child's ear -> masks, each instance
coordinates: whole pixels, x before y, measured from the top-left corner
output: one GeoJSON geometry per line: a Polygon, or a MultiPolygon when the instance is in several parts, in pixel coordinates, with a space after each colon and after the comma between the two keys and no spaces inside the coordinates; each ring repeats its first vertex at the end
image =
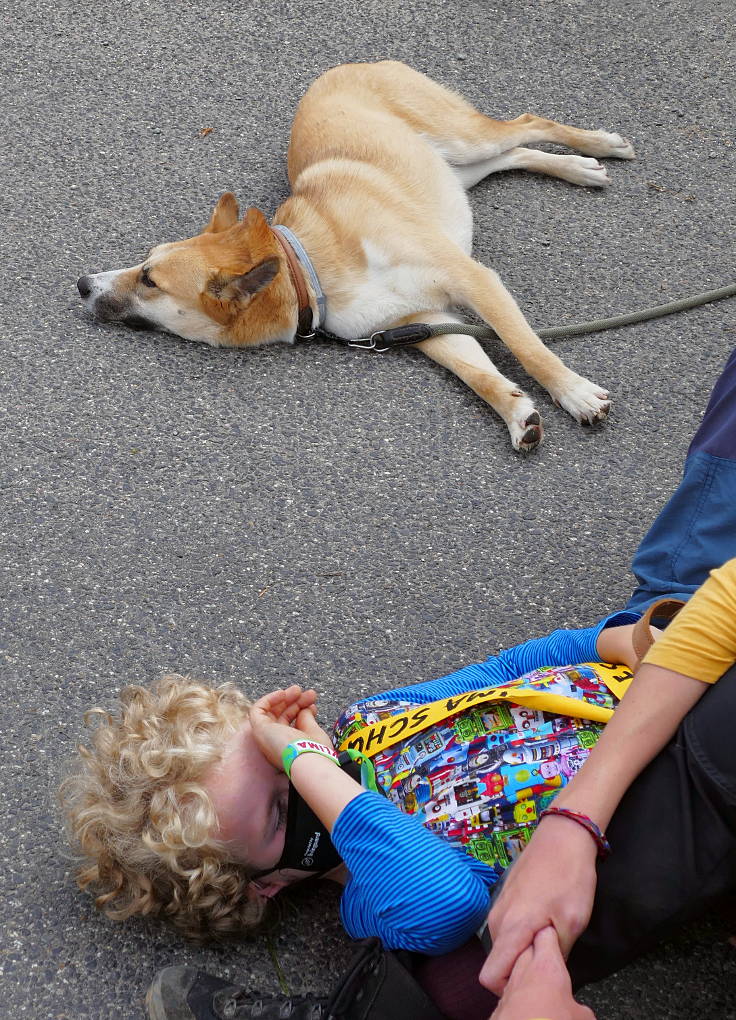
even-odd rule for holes
{"type": "Polygon", "coordinates": [[[279,892],[290,883],[285,880],[277,878],[273,878],[268,880],[260,879],[254,879],[249,884],[249,888],[252,889],[256,896],[266,899],[271,899],[279,892]]]}

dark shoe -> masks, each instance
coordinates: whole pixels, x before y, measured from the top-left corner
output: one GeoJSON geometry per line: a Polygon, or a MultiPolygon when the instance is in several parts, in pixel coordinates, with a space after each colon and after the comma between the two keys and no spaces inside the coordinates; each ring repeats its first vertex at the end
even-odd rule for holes
{"type": "Polygon", "coordinates": [[[252,1020],[321,1020],[325,1015],[324,1007],[326,1000],[310,996],[290,997],[282,996],[260,997],[249,992],[244,988],[203,972],[181,966],[164,968],[156,976],[145,997],[150,1020],[252,1020]]]}

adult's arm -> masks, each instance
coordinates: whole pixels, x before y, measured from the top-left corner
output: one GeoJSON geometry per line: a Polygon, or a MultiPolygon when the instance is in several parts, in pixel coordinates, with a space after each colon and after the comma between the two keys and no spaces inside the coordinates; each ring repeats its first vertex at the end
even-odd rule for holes
{"type": "MultiPolygon", "coordinates": [[[[713,573],[646,656],[627,693],[582,769],[555,799],[555,805],[586,814],[605,830],[623,794],[639,773],[674,735],[681,721],[708,688],[736,659],[736,559],[713,573]]],[[[587,832],[571,820],[549,815],[542,822],[507,878],[488,919],[494,946],[481,973],[481,983],[500,995],[518,956],[530,946],[536,933],[551,923],[556,929],[566,955],[590,918],[595,892],[596,846],[587,832]]]]}

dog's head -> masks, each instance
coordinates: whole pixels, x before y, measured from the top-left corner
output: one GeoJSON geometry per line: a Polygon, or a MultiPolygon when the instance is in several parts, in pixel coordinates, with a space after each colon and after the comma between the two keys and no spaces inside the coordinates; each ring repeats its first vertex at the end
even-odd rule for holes
{"type": "Polygon", "coordinates": [[[86,307],[101,321],[120,322],[136,329],[164,330],[184,338],[216,345],[241,346],[294,338],[297,310],[293,287],[280,247],[262,212],[251,207],[240,221],[236,197],[228,192],[220,198],[204,231],[195,237],[154,247],[141,264],[128,268],[84,276],[76,284],[86,307]]]}

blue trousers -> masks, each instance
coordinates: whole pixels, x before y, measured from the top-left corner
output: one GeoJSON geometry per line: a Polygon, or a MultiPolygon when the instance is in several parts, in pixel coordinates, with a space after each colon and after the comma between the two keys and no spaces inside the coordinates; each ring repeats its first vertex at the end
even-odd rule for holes
{"type": "Polygon", "coordinates": [[[642,613],[647,605],[661,596],[689,598],[703,582],[711,569],[736,556],[736,349],[730,356],[714,388],[701,424],[692,441],[685,462],[682,480],[642,541],[631,564],[638,584],[626,608],[642,613]]]}

